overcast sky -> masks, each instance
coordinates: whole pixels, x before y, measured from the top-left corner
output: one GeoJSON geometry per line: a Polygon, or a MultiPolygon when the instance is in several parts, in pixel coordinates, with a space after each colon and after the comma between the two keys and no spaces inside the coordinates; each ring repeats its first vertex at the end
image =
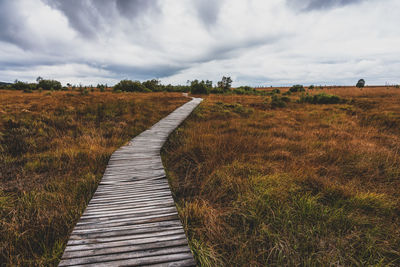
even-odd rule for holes
{"type": "Polygon", "coordinates": [[[353,85],[362,77],[370,84],[400,83],[400,0],[394,0],[80,0],[0,0],[0,81],[11,82],[15,80],[34,81],[37,76],[59,80],[63,83],[88,84],[106,83],[113,84],[122,79],[143,80],[158,78],[164,83],[185,84],[187,80],[200,79],[220,80],[223,75],[231,76],[235,85],[288,85],[296,83],[309,84],[340,84],[353,85]]]}

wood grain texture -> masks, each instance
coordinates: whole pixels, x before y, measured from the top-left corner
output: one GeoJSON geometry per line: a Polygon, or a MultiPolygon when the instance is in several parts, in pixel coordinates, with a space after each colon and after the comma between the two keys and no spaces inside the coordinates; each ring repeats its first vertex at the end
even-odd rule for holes
{"type": "Polygon", "coordinates": [[[110,159],[102,179],[95,193],[71,234],[59,266],[196,266],[193,256],[188,246],[187,240],[174,203],[160,156],[160,150],[170,133],[179,126],[203,99],[194,98],[189,102],[185,104],[133,139],[126,145],[114,152],[110,159]]]}

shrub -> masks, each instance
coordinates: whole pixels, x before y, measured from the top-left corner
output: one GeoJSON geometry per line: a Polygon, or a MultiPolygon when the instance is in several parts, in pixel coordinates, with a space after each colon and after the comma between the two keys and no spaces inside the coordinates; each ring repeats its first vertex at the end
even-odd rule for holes
{"type": "Polygon", "coordinates": [[[36,85],[44,90],[61,90],[62,88],[62,86],[60,82],[55,80],[39,80],[38,85],[36,85]]]}
{"type": "Polygon", "coordinates": [[[81,91],[81,95],[85,95],[83,96],[89,95],[89,90],[88,92],[87,88],[86,88],[81,91]]]}
{"type": "Polygon", "coordinates": [[[303,86],[304,85],[294,85],[288,90],[291,92],[304,92],[305,90],[303,86]]]}
{"type": "Polygon", "coordinates": [[[280,97],[276,95],[273,95],[271,99],[271,108],[282,108],[287,106],[287,102],[290,102],[290,98],[286,97],[280,97]]]}
{"type": "Polygon", "coordinates": [[[223,94],[224,92],[225,91],[221,88],[217,87],[214,87],[210,89],[210,93],[215,94],[223,94]]]}
{"type": "Polygon", "coordinates": [[[140,81],[125,80],[121,80],[119,83],[114,86],[113,90],[116,91],[121,90],[119,91],[137,92],[144,92],[146,87],[141,84],[140,81]]]}
{"type": "Polygon", "coordinates": [[[312,95],[306,94],[301,96],[299,100],[299,103],[303,103],[320,104],[335,104],[343,102],[343,101],[339,96],[326,94],[327,93],[320,93],[322,94],[312,95]]]}
{"type": "Polygon", "coordinates": [[[223,76],[221,81],[220,81],[217,83],[218,87],[223,89],[225,91],[229,91],[231,87],[232,81],[231,77],[227,77],[223,76]]]}
{"type": "Polygon", "coordinates": [[[153,80],[150,80],[143,82],[143,86],[149,90],[151,91],[149,92],[154,91],[161,91],[160,81],[156,79],[151,79],[153,80]]]}
{"type": "Polygon", "coordinates": [[[290,95],[293,93],[290,91],[291,90],[287,91],[281,95],[288,96],[286,95],[290,95]]]}
{"type": "Polygon", "coordinates": [[[365,85],[365,80],[364,79],[360,79],[357,83],[356,86],[358,88],[363,88],[365,85]]]}
{"type": "Polygon", "coordinates": [[[310,85],[308,88],[309,90],[313,90],[314,89],[314,85],[310,85]]]}
{"type": "Polygon", "coordinates": [[[32,90],[36,89],[36,84],[32,84],[16,80],[11,86],[13,89],[18,90],[32,90]]]}
{"type": "Polygon", "coordinates": [[[192,94],[209,94],[209,92],[211,88],[207,82],[203,81],[203,80],[199,82],[198,80],[195,80],[191,82],[190,90],[192,94]]]}
{"type": "Polygon", "coordinates": [[[244,91],[253,91],[254,89],[252,87],[248,86],[241,86],[235,89],[237,89],[243,90],[244,91]]]}
{"type": "Polygon", "coordinates": [[[237,88],[233,90],[234,95],[235,94],[242,95],[247,95],[251,93],[252,92],[241,88],[237,88]]]}

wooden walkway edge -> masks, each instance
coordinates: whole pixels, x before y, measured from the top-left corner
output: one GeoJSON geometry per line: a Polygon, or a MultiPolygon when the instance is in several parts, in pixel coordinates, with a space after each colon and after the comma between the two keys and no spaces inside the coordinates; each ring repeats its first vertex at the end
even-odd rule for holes
{"type": "Polygon", "coordinates": [[[113,153],[100,183],[92,199],[72,232],[61,260],[59,266],[196,266],[173,200],[160,155],[160,150],[171,132],[180,125],[203,99],[194,97],[191,101],[178,108],[173,112],[150,128],[134,138],[130,142],[113,153]]]}

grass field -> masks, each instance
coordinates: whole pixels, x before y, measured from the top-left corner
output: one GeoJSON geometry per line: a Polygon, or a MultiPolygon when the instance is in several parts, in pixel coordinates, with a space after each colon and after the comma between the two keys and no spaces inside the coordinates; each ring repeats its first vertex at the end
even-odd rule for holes
{"type": "Polygon", "coordinates": [[[383,266],[400,266],[400,89],[392,87],[368,88],[360,89],[347,87],[308,91],[308,96],[299,93],[283,96],[284,91],[267,97],[255,96],[222,96],[210,95],[179,129],[175,131],[164,148],[163,157],[180,215],[196,258],[202,266],[383,266]]]}
{"type": "Polygon", "coordinates": [[[57,264],[61,256],[69,234],[91,197],[103,173],[109,158],[113,151],[187,101],[180,93],[126,93],[114,94],[110,92],[95,92],[85,96],[75,92],[24,93],[20,91],[10,91],[0,90],[0,261],[0,265],[21,266],[52,266],[57,264]]]}

